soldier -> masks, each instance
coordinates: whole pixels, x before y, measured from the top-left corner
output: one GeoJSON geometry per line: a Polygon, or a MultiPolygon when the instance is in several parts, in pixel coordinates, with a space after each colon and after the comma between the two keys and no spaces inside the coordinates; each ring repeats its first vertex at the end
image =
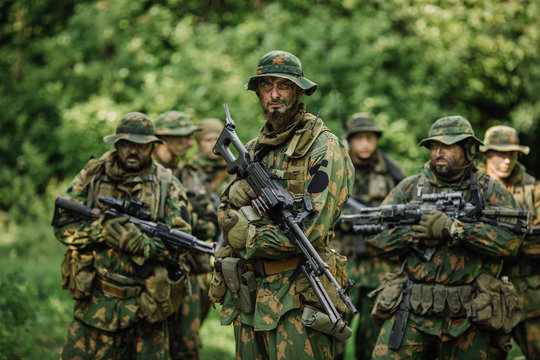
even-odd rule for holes
{"type": "MultiPolygon", "coordinates": [[[[226,163],[222,157],[213,153],[212,149],[219,136],[223,126],[222,122],[218,119],[212,118],[201,119],[197,126],[198,130],[194,135],[198,146],[199,151],[195,152],[183,166],[178,170],[177,175],[186,189],[189,200],[194,199],[193,203],[200,204],[205,204],[206,199],[210,199],[214,207],[214,218],[211,220],[217,224],[217,209],[220,203],[219,197],[222,193],[227,185],[233,180],[233,176],[227,173],[226,163]]],[[[194,266],[195,272],[199,274],[199,285],[201,289],[200,317],[201,327],[210,307],[210,300],[208,296],[208,287],[210,283],[210,265],[207,257],[205,261],[201,259],[197,264],[206,266],[194,266]]],[[[221,237],[218,229],[214,240],[220,242],[221,237]]],[[[198,254],[197,256],[202,258],[206,254],[198,254]]]]}
{"type": "MultiPolygon", "coordinates": [[[[199,334],[201,323],[200,315],[201,309],[201,300],[207,291],[205,279],[210,270],[210,256],[202,253],[191,253],[187,257],[190,272],[191,296],[184,301],[180,310],[170,317],[169,322],[171,337],[171,354],[173,359],[199,359],[202,345],[199,334]]],[[[157,146],[154,158],[157,162],[172,170],[177,178],[181,177],[182,167],[178,162],[186,153],[193,144],[192,135],[199,130],[191,121],[190,117],[185,113],[177,111],[169,111],[159,115],[156,121],[156,135],[166,143],[157,146]]],[[[192,210],[191,215],[193,235],[200,239],[212,240],[218,231],[217,218],[209,197],[205,192],[199,193],[198,189],[194,190],[191,183],[187,185],[180,179],[185,189],[192,210]]]]}
{"type": "MultiPolygon", "coordinates": [[[[225,240],[228,244],[218,256],[223,258],[223,275],[215,271],[210,291],[211,298],[223,302],[221,313],[221,325],[233,324],[236,343],[236,357],[240,359],[333,359],[334,338],[304,324],[302,320],[303,307],[309,302],[312,306],[314,296],[304,275],[299,269],[301,258],[299,250],[265,214],[258,218],[250,205],[255,194],[246,180],[236,179],[222,194],[218,216],[225,240]],[[241,281],[242,289],[237,289],[235,284],[241,281]],[[225,264],[238,264],[232,268],[225,264]],[[224,280],[230,285],[225,287],[224,280]]],[[[259,61],[255,75],[251,77],[246,87],[257,94],[266,120],[257,137],[248,143],[246,147],[254,160],[266,165],[275,175],[280,177],[286,189],[297,198],[307,195],[312,203],[315,211],[303,220],[304,231],[316,250],[327,263],[337,264],[332,270],[341,274],[346,272],[345,258],[327,248],[342,207],[352,190],[353,166],[341,141],[325,127],[321,120],[306,112],[305,104],[298,102],[302,95],[312,95],[318,86],[305,77],[299,59],[291,53],[275,50],[264,55],[259,61]]],[[[338,303],[334,295],[333,302],[338,303]]]]}
{"type": "MultiPolygon", "coordinates": [[[[512,193],[522,209],[531,212],[534,226],[540,224],[540,184],[533,176],[526,173],[526,169],[518,160],[518,152],[526,156],[529,152],[529,147],[520,145],[517,130],[507,126],[495,126],[488,129],[485,135],[484,146],[480,146],[480,151],[484,154],[486,171],[488,175],[502,183],[512,193]]],[[[512,334],[527,359],[540,359],[540,341],[537,335],[540,331],[540,237],[531,235],[525,237],[517,257],[504,262],[502,274],[508,276],[518,292],[519,299],[523,305],[523,316],[521,322],[513,329],[512,334]]],[[[497,358],[505,359],[507,355],[503,354],[497,358]]]]}
{"type": "MultiPolygon", "coordinates": [[[[75,300],[74,317],[67,333],[61,357],[65,359],[90,359],[103,358],[114,359],[137,358],[169,359],[169,332],[166,317],[178,308],[188,290],[189,282],[185,274],[175,282],[168,277],[166,267],[171,256],[159,238],[150,238],[124,218],[106,219],[102,217],[94,221],[77,221],[55,229],[56,238],[68,247],[62,268],[63,285],[75,300]],[[161,294],[171,294],[165,298],[161,294]]],[[[191,231],[187,199],[183,188],[170,171],[153,162],[151,157],[155,144],[162,142],[155,135],[152,121],[143,113],[133,112],[124,116],[119,122],[115,134],[104,137],[105,144],[114,144],[114,150],[107,152],[98,159],[91,159],[71,183],[67,194],[70,199],[92,208],[103,209],[99,196],[107,195],[126,200],[136,197],[144,202],[144,208],[150,212],[153,221],[160,221],[186,233],[191,231]]]]}
{"type": "MultiPolygon", "coordinates": [[[[372,117],[366,113],[356,113],[351,116],[347,122],[347,139],[349,146],[349,154],[355,168],[355,181],[352,198],[346,206],[344,212],[354,212],[353,200],[357,201],[356,207],[369,206],[378,206],[394,186],[403,179],[403,172],[388,157],[384,152],[377,147],[378,140],[382,134],[382,130],[375,125],[372,117]]],[[[355,281],[355,285],[349,293],[354,304],[359,311],[359,319],[356,332],[355,343],[355,355],[357,359],[370,359],[379,332],[379,328],[370,318],[372,300],[368,299],[367,294],[377,287],[386,273],[397,269],[399,265],[396,259],[382,259],[370,256],[363,242],[362,236],[353,234],[342,223],[331,245],[336,250],[347,257],[347,270],[349,277],[355,281]]],[[[336,358],[344,358],[344,343],[338,343],[336,358]]]]}
{"type": "MultiPolygon", "coordinates": [[[[418,224],[390,228],[367,240],[368,249],[376,256],[399,256],[403,260],[401,271],[385,276],[374,305],[373,318],[384,321],[373,353],[373,359],[484,359],[488,357],[490,342],[495,330],[511,328],[520,316],[512,284],[495,278],[502,266],[502,258],[516,254],[523,237],[501,226],[496,226],[483,221],[465,222],[464,218],[452,220],[444,212],[432,210],[423,214],[418,224]],[[401,328],[404,332],[401,342],[399,336],[401,328]]],[[[387,196],[381,205],[402,204],[421,201],[423,194],[446,192],[450,190],[462,192],[466,201],[476,205],[476,209],[494,206],[520,210],[519,206],[507,189],[474,166],[475,153],[481,141],[476,138],[468,120],[460,116],[449,116],[437,120],[432,126],[428,136],[419,143],[430,150],[430,159],[418,174],[404,179],[387,196]]]]}

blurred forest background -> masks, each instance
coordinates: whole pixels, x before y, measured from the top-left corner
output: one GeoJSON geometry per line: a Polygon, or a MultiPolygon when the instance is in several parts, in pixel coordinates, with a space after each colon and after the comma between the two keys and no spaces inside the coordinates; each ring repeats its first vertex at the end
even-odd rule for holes
{"type": "MultiPolygon", "coordinates": [[[[153,118],[162,111],[179,110],[190,113],[196,122],[203,117],[224,117],[222,103],[228,103],[240,137],[245,141],[254,136],[262,123],[257,97],[242,87],[254,71],[259,57],[273,49],[289,50],[301,59],[306,76],[320,85],[313,97],[303,97],[311,113],[317,113],[336,134],[342,134],[343,123],[354,112],[367,111],[385,131],[380,145],[411,175],[427,160],[427,151],[416,146],[436,118],[460,113],[469,119],[480,139],[490,125],[505,124],[518,128],[522,143],[532,147],[532,155],[521,159],[532,174],[540,178],[540,157],[534,155],[540,139],[540,3],[536,1],[462,0],[325,0],[252,1],[232,0],[4,0],[0,2],[0,265],[0,359],[37,358],[57,358],[74,302],[60,289],[60,266],[64,249],[54,238],[50,224],[54,198],[64,192],[68,182],[92,155],[98,156],[107,149],[101,137],[114,131],[117,122],[126,112],[141,111],[153,118]]],[[[205,358],[232,357],[232,344],[213,341],[205,358]]],[[[215,340],[221,333],[214,315],[215,334],[205,335],[215,340]]]]}

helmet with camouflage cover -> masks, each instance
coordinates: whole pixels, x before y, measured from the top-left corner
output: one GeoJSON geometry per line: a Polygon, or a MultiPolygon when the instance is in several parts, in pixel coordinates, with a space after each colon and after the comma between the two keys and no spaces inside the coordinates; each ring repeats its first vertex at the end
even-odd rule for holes
{"type": "Polygon", "coordinates": [[[306,95],[312,95],[317,88],[317,84],[308,79],[304,76],[300,60],[294,55],[288,52],[280,50],[275,50],[269,52],[260,58],[255,75],[251,77],[246,86],[247,90],[256,91],[258,83],[258,78],[266,76],[284,78],[293,82],[302,89],[305,90],[306,95]]]}
{"type": "Polygon", "coordinates": [[[444,144],[449,145],[455,144],[467,139],[471,139],[475,145],[482,145],[482,141],[476,137],[469,121],[465,118],[458,115],[444,117],[435,121],[430,130],[428,137],[422,140],[419,145],[429,148],[432,141],[438,141],[444,144]]]}
{"type": "Polygon", "coordinates": [[[371,132],[375,133],[379,138],[383,131],[375,125],[374,121],[371,115],[362,111],[361,113],[356,113],[351,116],[348,120],[346,124],[347,135],[347,139],[353,135],[359,132],[371,132]]]}
{"type": "Polygon", "coordinates": [[[189,115],[183,112],[175,111],[169,111],[164,113],[160,114],[155,122],[156,132],[157,135],[177,136],[183,136],[192,134],[199,129],[192,123],[189,115]]]}
{"type": "Polygon", "coordinates": [[[154,142],[163,143],[163,141],[157,137],[155,135],[154,127],[152,121],[145,114],[138,112],[130,112],[120,119],[117,126],[115,134],[111,134],[104,137],[103,141],[108,144],[114,144],[120,140],[125,140],[139,144],[144,144],[154,142]]]}
{"type": "Polygon", "coordinates": [[[481,152],[485,152],[491,150],[507,152],[514,151],[518,151],[526,155],[529,153],[530,149],[528,146],[520,146],[519,137],[517,132],[514,128],[507,126],[500,125],[491,127],[487,130],[484,139],[484,145],[479,147],[481,152]]]}

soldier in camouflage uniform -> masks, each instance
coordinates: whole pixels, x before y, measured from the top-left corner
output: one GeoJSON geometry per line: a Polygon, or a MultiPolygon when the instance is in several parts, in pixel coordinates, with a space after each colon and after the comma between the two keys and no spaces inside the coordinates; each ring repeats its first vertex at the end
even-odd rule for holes
{"type": "MultiPolygon", "coordinates": [[[[219,136],[223,126],[222,122],[218,119],[212,118],[201,119],[197,126],[198,130],[194,135],[199,149],[179,169],[177,176],[185,187],[188,194],[189,200],[194,199],[193,203],[204,204],[209,197],[214,207],[214,217],[213,221],[217,223],[217,209],[220,203],[219,197],[234,177],[227,172],[226,163],[222,157],[213,153],[212,149],[219,136]]],[[[199,285],[201,289],[200,316],[201,326],[209,310],[211,302],[208,296],[208,287],[210,283],[210,267],[207,260],[203,266],[196,267],[197,272],[202,275],[199,278],[199,285]]],[[[223,242],[219,229],[213,239],[219,243],[223,242]]],[[[198,263],[202,265],[202,260],[198,263]]]]}
{"type": "MultiPolygon", "coordinates": [[[[366,359],[370,357],[376,342],[380,327],[371,320],[370,315],[373,301],[368,298],[367,294],[378,286],[385,274],[396,269],[400,266],[396,259],[382,259],[370,256],[363,242],[362,235],[352,234],[345,224],[341,224],[331,245],[336,250],[347,257],[347,272],[349,276],[355,283],[349,294],[359,313],[359,319],[355,339],[355,355],[357,359],[366,359]]],[[[355,181],[352,198],[357,201],[359,206],[378,206],[399,181],[403,180],[403,173],[376,144],[383,131],[375,125],[372,117],[366,113],[356,113],[351,116],[347,122],[347,139],[349,146],[349,154],[355,168],[355,181]]],[[[336,358],[344,358],[344,343],[338,343],[336,358]]],[[[354,207],[345,205],[344,213],[354,213],[354,207]]]]}
{"type": "MultiPolygon", "coordinates": [[[[524,211],[530,211],[533,217],[533,225],[540,225],[540,183],[532,176],[527,173],[525,168],[518,160],[518,152],[526,156],[529,152],[529,147],[520,145],[517,130],[507,126],[495,126],[488,129],[485,135],[484,146],[479,147],[485,158],[485,168],[488,175],[502,183],[513,195],[524,211]]],[[[540,340],[538,336],[540,332],[540,236],[529,235],[525,237],[517,257],[505,261],[503,267],[502,274],[508,276],[516,288],[520,300],[523,305],[523,314],[522,321],[513,329],[512,334],[527,359],[540,359],[540,340]]],[[[503,354],[497,358],[505,359],[507,355],[503,354]]]]}
{"type": "MultiPolygon", "coordinates": [[[[226,272],[247,281],[247,290],[253,289],[246,301],[237,297],[237,289],[224,285],[224,280],[234,284],[236,279],[214,272],[210,294],[214,300],[222,301],[221,325],[233,324],[236,343],[236,359],[332,359],[334,351],[334,338],[303,324],[302,314],[310,289],[306,279],[299,269],[300,251],[267,216],[257,217],[250,205],[254,195],[246,180],[237,179],[222,194],[218,217],[227,244],[217,257],[223,257],[223,273],[226,273],[225,264],[240,259],[239,270],[226,272]]],[[[352,189],[353,179],[353,166],[343,144],[321,121],[306,111],[305,104],[298,102],[302,94],[311,95],[317,88],[316,84],[304,77],[299,58],[287,52],[276,50],[268,53],[259,60],[257,70],[246,86],[257,94],[262,107],[265,124],[260,131],[258,137],[249,142],[246,147],[253,159],[266,165],[275,175],[280,177],[285,188],[297,198],[307,194],[313,205],[315,212],[302,220],[306,235],[323,259],[332,264],[332,272],[337,273],[335,264],[339,262],[337,271],[346,272],[345,258],[327,248],[328,242],[334,235],[333,228],[352,189]]]]}
{"type": "MultiPolygon", "coordinates": [[[[155,123],[157,136],[166,143],[157,147],[154,157],[155,161],[172,170],[184,187],[190,204],[193,210],[191,215],[193,235],[200,239],[213,240],[218,230],[216,214],[209,197],[204,191],[200,194],[199,189],[194,189],[191,183],[184,183],[185,179],[180,179],[183,167],[178,162],[186,153],[193,144],[192,137],[198,130],[187,114],[177,111],[170,111],[159,115],[155,123]]],[[[201,323],[200,315],[201,309],[201,300],[206,298],[207,289],[205,284],[205,280],[210,270],[210,256],[202,253],[193,253],[188,255],[187,259],[190,271],[190,279],[192,292],[191,296],[184,301],[180,310],[169,319],[169,324],[171,336],[171,354],[174,359],[199,359],[202,345],[199,334],[201,323]]]]}
{"type": "MultiPolygon", "coordinates": [[[[94,221],[76,221],[55,229],[56,238],[68,247],[62,268],[63,285],[75,300],[74,319],[68,330],[62,352],[62,359],[170,359],[169,348],[169,332],[166,318],[173,310],[178,308],[189,288],[189,282],[185,273],[179,280],[172,280],[168,277],[166,267],[171,257],[160,238],[150,238],[124,218],[106,219],[102,217],[94,221]],[[169,292],[170,296],[163,298],[160,294],[169,292]]],[[[149,211],[153,221],[161,221],[181,231],[191,233],[188,204],[184,189],[170,171],[151,161],[151,155],[155,144],[162,142],[155,136],[153,125],[149,118],[141,113],[134,112],[126,114],[119,122],[116,133],[105,137],[104,142],[114,144],[115,150],[106,153],[98,159],[91,159],[72,182],[68,190],[68,198],[92,208],[103,209],[99,196],[107,195],[126,200],[136,197],[145,202],[144,208],[149,211]]]]}
{"type": "MultiPolygon", "coordinates": [[[[496,278],[502,267],[502,258],[515,255],[523,238],[506,228],[478,221],[473,223],[450,219],[443,211],[430,211],[423,214],[418,224],[390,228],[367,240],[367,247],[374,255],[383,257],[398,256],[403,260],[402,273],[397,273],[379,288],[372,315],[384,321],[373,353],[374,359],[487,359],[493,333],[484,329],[497,328],[496,317],[483,315],[499,304],[514,325],[519,317],[519,310],[515,308],[516,299],[507,283],[496,278]],[[409,285],[412,280],[409,305],[410,313],[404,332],[403,340],[397,350],[390,350],[389,345],[393,323],[399,322],[395,312],[404,296],[400,286],[409,285]],[[508,302],[490,303],[505,298],[499,290],[504,288],[509,290],[507,299],[515,299],[515,303],[508,302]],[[487,295],[486,284],[492,284],[495,290],[487,295]],[[380,317],[386,310],[388,315],[380,317]]],[[[422,194],[439,193],[451,190],[462,192],[468,202],[519,210],[519,206],[507,189],[474,166],[476,150],[481,141],[475,137],[468,120],[460,116],[450,116],[437,120],[432,126],[428,138],[423,139],[419,144],[430,149],[430,160],[425,164],[420,173],[407,178],[398,184],[383,201],[382,205],[401,204],[412,202],[421,203],[422,194]]]]}

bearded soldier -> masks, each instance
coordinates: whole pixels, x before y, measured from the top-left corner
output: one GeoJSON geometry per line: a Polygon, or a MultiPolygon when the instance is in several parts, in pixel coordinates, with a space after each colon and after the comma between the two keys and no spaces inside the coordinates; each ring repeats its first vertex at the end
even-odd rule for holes
{"type": "MultiPolygon", "coordinates": [[[[320,307],[304,275],[299,269],[302,258],[299,250],[266,214],[258,215],[252,208],[253,190],[245,179],[237,179],[222,194],[218,217],[227,245],[216,256],[223,259],[222,274],[214,272],[210,294],[214,300],[223,301],[221,312],[221,325],[233,324],[236,343],[236,357],[240,359],[333,359],[334,338],[304,324],[301,317],[306,304],[320,307]]],[[[306,111],[306,106],[298,101],[302,95],[312,95],[318,86],[305,77],[299,59],[291,53],[277,50],[268,53],[260,59],[255,75],[248,81],[247,88],[258,95],[266,122],[255,139],[249,142],[246,147],[255,161],[264,164],[297,200],[307,195],[307,202],[298,203],[298,211],[303,212],[310,203],[315,210],[302,221],[304,233],[324,261],[333,264],[332,271],[346,277],[345,258],[326,247],[333,236],[333,228],[352,189],[354,169],[342,142],[319,119],[306,111]]],[[[336,295],[332,301],[343,312],[346,305],[337,303],[336,295]]]]}
{"type": "MultiPolygon", "coordinates": [[[[487,359],[491,341],[499,331],[508,332],[521,316],[512,285],[496,278],[502,268],[502,258],[516,254],[523,237],[504,227],[482,221],[481,216],[470,223],[464,218],[451,218],[444,212],[437,210],[424,212],[418,224],[390,227],[367,241],[368,248],[376,256],[399,256],[403,263],[400,271],[387,275],[378,289],[372,315],[382,326],[373,354],[373,359],[487,359]]],[[[419,143],[430,150],[430,159],[418,174],[404,179],[387,196],[382,205],[427,202],[426,196],[450,191],[461,192],[466,202],[473,205],[476,214],[493,207],[519,210],[519,206],[507,189],[474,166],[475,153],[481,141],[476,138],[468,120],[459,115],[438,119],[432,126],[428,136],[419,143]]]]}
{"type": "MultiPolygon", "coordinates": [[[[200,313],[201,309],[201,299],[206,297],[207,289],[205,283],[206,274],[210,271],[210,257],[206,254],[196,252],[188,255],[187,260],[189,266],[191,287],[192,292],[190,297],[185,300],[180,310],[170,317],[169,322],[171,337],[171,354],[173,359],[199,359],[201,355],[201,342],[199,332],[201,325],[200,313]]],[[[157,136],[165,142],[157,147],[154,156],[155,161],[172,170],[177,177],[181,176],[182,166],[178,161],[184,158],[187,152],[193,145],[192,136],[199,130],[191,121],[190,116],[183,112],[177,111],[169,111],[159,115],[155,123],[157,136]]],[[[198,188],[194,190],[192,184],[186,184],[184,179],[179,179],[185,190],[192,209],[191,216],[193,235],[199,238],[211,241],[216,235],[218,229],[215,211],[208,195],[205,191],[200,192],[198,188]]]]}
{"type": "MultiPolygon", "coordinates": [[[[531,175],[527,173],[525,168],[518,160],[518,154],[527,155],[530,151],[529,147],[520,145],[517,130],[507,126],[495,126],[488,129],[485,135],[484,146],[479,147],[485,158],[485,168],[488,175],[502,183],[513,195],[524,211],[530,211],[533,217],[533,225],[540,225],[540,183],[531,175]]],[[[540,331],[540,236],[529,235],[525,237],[517,257],[505,260],[503,267],[502,274],[508,276],[516,289],[523,307],[522,321],[513,329],[512,334],[527,359],[535,359],[540,358],[540,340],[537,335],[540,331]]],[[[502,359],[506,358],[506,353],[496,357],[502,359]]]]}
{"type": "MultiPolygon", "coordinates": [[[[62,352],[62,359],[95,359],[99,358],[116,359],[138,358],[169,359],[169,331],[166,319],[180,304],[188,290],[189,283],[185,273],[178,279],[170,279],[166,268],[171,256],[162,241],[144,234],[124,217],[107,219],[102,216],[94,221],[81,220],[55,229],[55,235],[68,249],[62,268],[63,285],[75,300],[74,318],[68,330],[62,352]]],[[[124,116],[119,122],[115,133],[104,138],[105,143],[113,144],[115,149],[106,153],[98,159],[91,159],[72,182],[67,193],[70,199],[95,209],[105,210],[99,196],[107,195],[129,202],[134,198],[141,200],[153,221],[159,221],[185,232],[191,231],[187,199],[183,188],[170,171],[152,161],[151,157],[155,144],[163,142],[155,136],[153,124],[145,114],[133,112],[124,116]]]]}
{"type": "MultiPolygon", "coordinates": [[[[355,207],[378,206],[395,185],[403,179],[403,173],[377,145],[383,131],[375,125],[373,118],[368,113],[356,113],[349,118],[346,125],[350,156],[355,168],[355,180],[352,198],[348,202],[343,212],[355,212],[355,207]]],[[[370,358],[379,332],[379,327],[373,323],[370,317],[372,301],[367,297],[368,293],[377,287],[386,273],[396,269],[399,264],[396,259],[382,259],[369,255],[362,239],[361,235],[353,234],[346,224],[341,224],[331,245],[336,250],[347,257],[347,270],[349,277],[356,282],[350,293],[353,302],[359,311],[359,319],[355,339],[355,355],[357,359],[365,359],[370,358]]],[[[338,343],[337,354],[341,359],[344,355],[344,343],[338,343]]]]}

